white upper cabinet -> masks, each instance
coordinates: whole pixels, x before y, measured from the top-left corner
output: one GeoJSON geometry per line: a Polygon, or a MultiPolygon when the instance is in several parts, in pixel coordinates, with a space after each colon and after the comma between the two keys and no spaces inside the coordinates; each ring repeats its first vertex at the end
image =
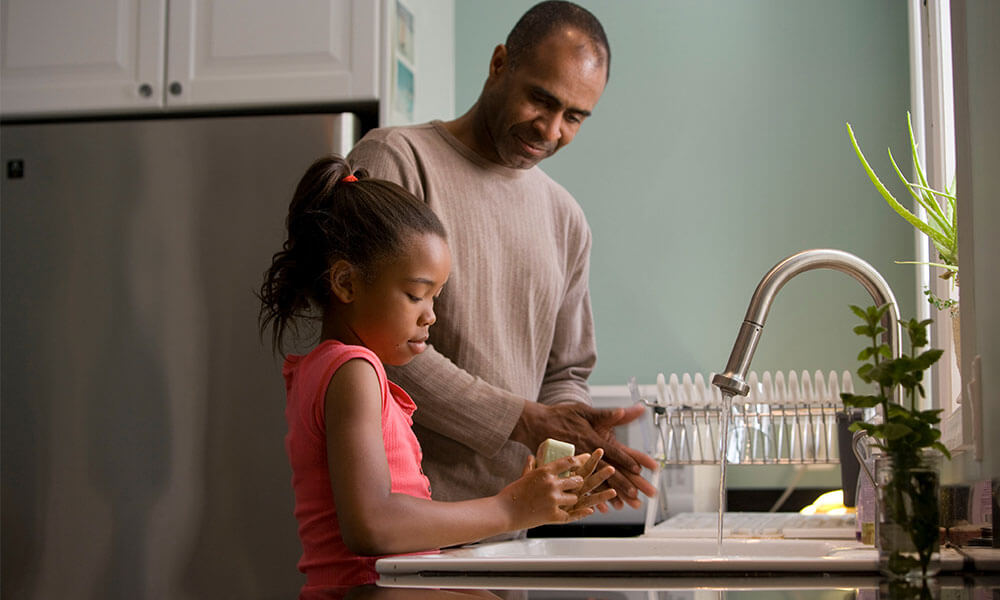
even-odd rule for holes
{"type": "Polygon", "coordinates": [[[169,31],[167,47],[166,105],[192,107],[240,106],[374,100],[378,98],[379,3],[373,0],[171,0],[169,4],[169,31]]]}
{"type": "Polygon", "coordinates": [[[165,62],[166,0],[118,0],[102,2],[53,2],[33,0],[2,0],[0,9],[0,110],[5,116],[75,112],[112,112],[155,108],[161,105],[165,62]]]}
{"type": "Polygon", "coordinates": [[[368,101],[379,99],[380,2],[371,0],[111,0],[104,2],[44,2],[37,0],[2,0],[2,40],[0,46],[0,111],[7,116],[144,112],[151,110],[179,110],[368,101]]]}

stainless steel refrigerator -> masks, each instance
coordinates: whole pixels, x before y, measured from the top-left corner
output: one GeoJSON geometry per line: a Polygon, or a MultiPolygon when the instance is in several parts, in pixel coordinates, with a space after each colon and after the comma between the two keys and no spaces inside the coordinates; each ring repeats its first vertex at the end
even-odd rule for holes
{"type": "Polygon", "coordinates": [[[286,210],[297,180],[313,159],[327,152],[346,153],[357,138],[357,118],[348,113],[15,124],[2,125],[2,243],[0,404],[2,411],[2,595],[4,599],[99,598],[293,598],[304,579],[294,566],[300,555],[285,448],[284,393],[279,360],[258,337],[256,289],[273,253],[280,247],[286,210]]]}

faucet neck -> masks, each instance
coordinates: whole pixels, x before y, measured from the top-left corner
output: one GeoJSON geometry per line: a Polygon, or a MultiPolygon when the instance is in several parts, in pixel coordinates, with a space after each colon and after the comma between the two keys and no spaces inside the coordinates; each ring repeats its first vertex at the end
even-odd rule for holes
{"type": "Polygon", "coordinates": [[[901,355],[901,335],[898,304],[887,282],[869,263],[850,253],[834,249],[813,249],[803,251],[790,256],[778,263],[762,278],[753,295],[727,364],[725,373],[715,376],[713,383],[727,393],[735,395],[747,395],[749,387],[745,380],[771,306],[778,292],[789,280],[803,272],[816,269],[830,269],[843,272],[854,278],[868,291],[876,305],[891,304],[883,319],[883,325],[886,329],[885,338],[895,359],[901,355]]]}

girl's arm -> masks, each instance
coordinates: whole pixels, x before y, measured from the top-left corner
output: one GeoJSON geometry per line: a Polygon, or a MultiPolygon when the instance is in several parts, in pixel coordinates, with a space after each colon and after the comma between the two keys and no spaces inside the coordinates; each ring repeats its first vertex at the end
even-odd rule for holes
{"type": "MultiPolygon", "coordinates": [[[[568,470],[581,470],[590,455],[564,458],[528,472],[495,496],[459,502],[439,502],[391,492],[390,475],[381,432],[381,392],[375,368],[365,360],[353,359],[341,366],[332,377],[326,393],[325,412],[328,462],[332,488],[344,541],[353,552],[364,555],[394,554],[431,549],[470,542],[508,531],[528,528],[547,523],[564,522],[590,514],[594,510],[575,493],[585,494],[584,478],[577,474],[560,479],[558,473],[568,470]]],[[[586,471],[588,487],[592,487],[595,474],[586,471]]]]}

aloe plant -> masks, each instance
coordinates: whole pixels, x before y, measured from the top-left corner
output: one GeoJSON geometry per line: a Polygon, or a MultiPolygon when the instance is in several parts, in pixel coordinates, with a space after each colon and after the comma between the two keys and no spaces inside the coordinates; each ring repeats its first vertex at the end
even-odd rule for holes
{"type": "Polygon", "coordinates": [[[907,112],[907,121],[912,155],[917,177],[917,182],[910,182],[902,173],[893,157],[891,150],[888,151],[890,161],[896,173],[916,202],[925,209],[926,218],[922,219],[903,206],[883,184],[870,165],[859,146],[850,123],[846,123],[848,133],[855,151],[870,179],[891,208],[914,227],[928,236],[936,249],[940,262],[930,263],[920,263],[913,261],[896,261],[905,264],[926,264],[946,269],[941,277],[946,279],[954,277],[956,282],[958,277],[958,255],[956,195],[954,181],[942,191],[930,188],[919,160],[909,112],[907,112]]]}

